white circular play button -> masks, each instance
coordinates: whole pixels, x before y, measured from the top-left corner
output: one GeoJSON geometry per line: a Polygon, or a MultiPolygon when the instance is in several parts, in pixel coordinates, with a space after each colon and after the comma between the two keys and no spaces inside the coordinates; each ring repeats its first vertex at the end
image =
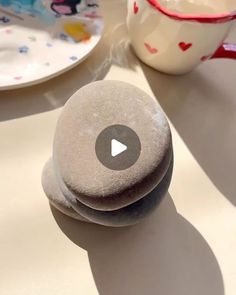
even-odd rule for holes
{"type": "Polygon", "coordinates": [[[112,139],[111,144],[111,154],[114,158],[115,157],[123,152],[127,150],[127,146],[123,144],[115,139],[112,139]]]}
{"type": "Polygon", "coordinates": [[[97,157],[102,164],[106,167],[112,170],[123,170],[127,169],[136,163],[140,155],[141,149],[141,144],[139,138],[135,132],[130,128],[126,126],[122,125],[113,125],[108,127],[101,132],[97,138],[95,148],[96,153],[97,157]]]}

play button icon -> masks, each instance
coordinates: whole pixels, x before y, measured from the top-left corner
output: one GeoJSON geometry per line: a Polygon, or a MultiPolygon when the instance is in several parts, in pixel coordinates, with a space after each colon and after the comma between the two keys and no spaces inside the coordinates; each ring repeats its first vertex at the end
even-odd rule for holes
{"type": "Polygon", "coordinates": [[[134,165],[138,159],[140,155],[141,149],[141,144],[139,138],[135,132],[130,128],[124,125],[113,125],[104,129],[99,135],[96,140],[95,149],[98,160],[107,168],[118,171],[127,169],[134,165]]]}
{"type": "Polygon", "coordinates": [[[114,158],[115,157],[123,152],[127,150],[127,146],[118,141],[114,139],[112,139],[111,144],[111,154],[114,158]]]}

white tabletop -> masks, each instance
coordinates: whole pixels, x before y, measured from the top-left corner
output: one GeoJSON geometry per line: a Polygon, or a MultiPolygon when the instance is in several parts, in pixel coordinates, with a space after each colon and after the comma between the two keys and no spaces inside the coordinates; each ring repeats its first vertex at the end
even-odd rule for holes
{"type": "MultiPolygon", "coordinates": [[[[20,90],[0,92],[0,196],[1,200],[0,213],[0,295],[70,295],[75,294],[132,295],[236,295],[236,173],[236,62],[227,60],[218,60],[206,62],[189,75],[175,77],[161,74],[145,66],[139,62],[130,49],[125,26],[125,1],[117,0],[103,0],[106,23],[106,31],[102,41],[94,52],[83,64],[63,75],[40,85],[20,90]],[[41,171],[46,160],[50,157],[55,126],[62,107],[69,97],[84,84],[99,79],[111,79],[124,80],[140,87],[147,92],[155,96],[168,117],[172,130],[175,155],[175,164],[173,177],[169,193],[154,214],[137,226],[126,228],[115,229],[81,223],[75,221],[51,209],[41,187],[41,171]]],[[[228,40],[236,41],[235,28],[228,40]]]]}

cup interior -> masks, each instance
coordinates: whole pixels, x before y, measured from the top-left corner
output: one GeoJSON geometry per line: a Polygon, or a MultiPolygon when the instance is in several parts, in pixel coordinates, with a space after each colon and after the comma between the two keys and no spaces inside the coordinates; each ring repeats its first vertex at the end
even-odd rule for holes
{"type": "Polygon", "coordinates": [[[172,12],[195,15],[204,14],[205,14],[211,15],[223,13],[221,14],[230,13],[236,10],[236,0],[157,0],[162,7],[167,9],[172,12]]]}

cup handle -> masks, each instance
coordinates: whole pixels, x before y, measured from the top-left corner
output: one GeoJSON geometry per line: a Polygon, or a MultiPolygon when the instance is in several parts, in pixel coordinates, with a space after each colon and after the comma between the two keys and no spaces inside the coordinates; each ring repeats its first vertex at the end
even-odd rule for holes
{"type": "Polygon", "coordinates": [[[211,58],[211,59],[218,58],[225,58],[236,59],[236,44],[228,43],[223,43],[217,50],[213,55],[211,58]]]}

